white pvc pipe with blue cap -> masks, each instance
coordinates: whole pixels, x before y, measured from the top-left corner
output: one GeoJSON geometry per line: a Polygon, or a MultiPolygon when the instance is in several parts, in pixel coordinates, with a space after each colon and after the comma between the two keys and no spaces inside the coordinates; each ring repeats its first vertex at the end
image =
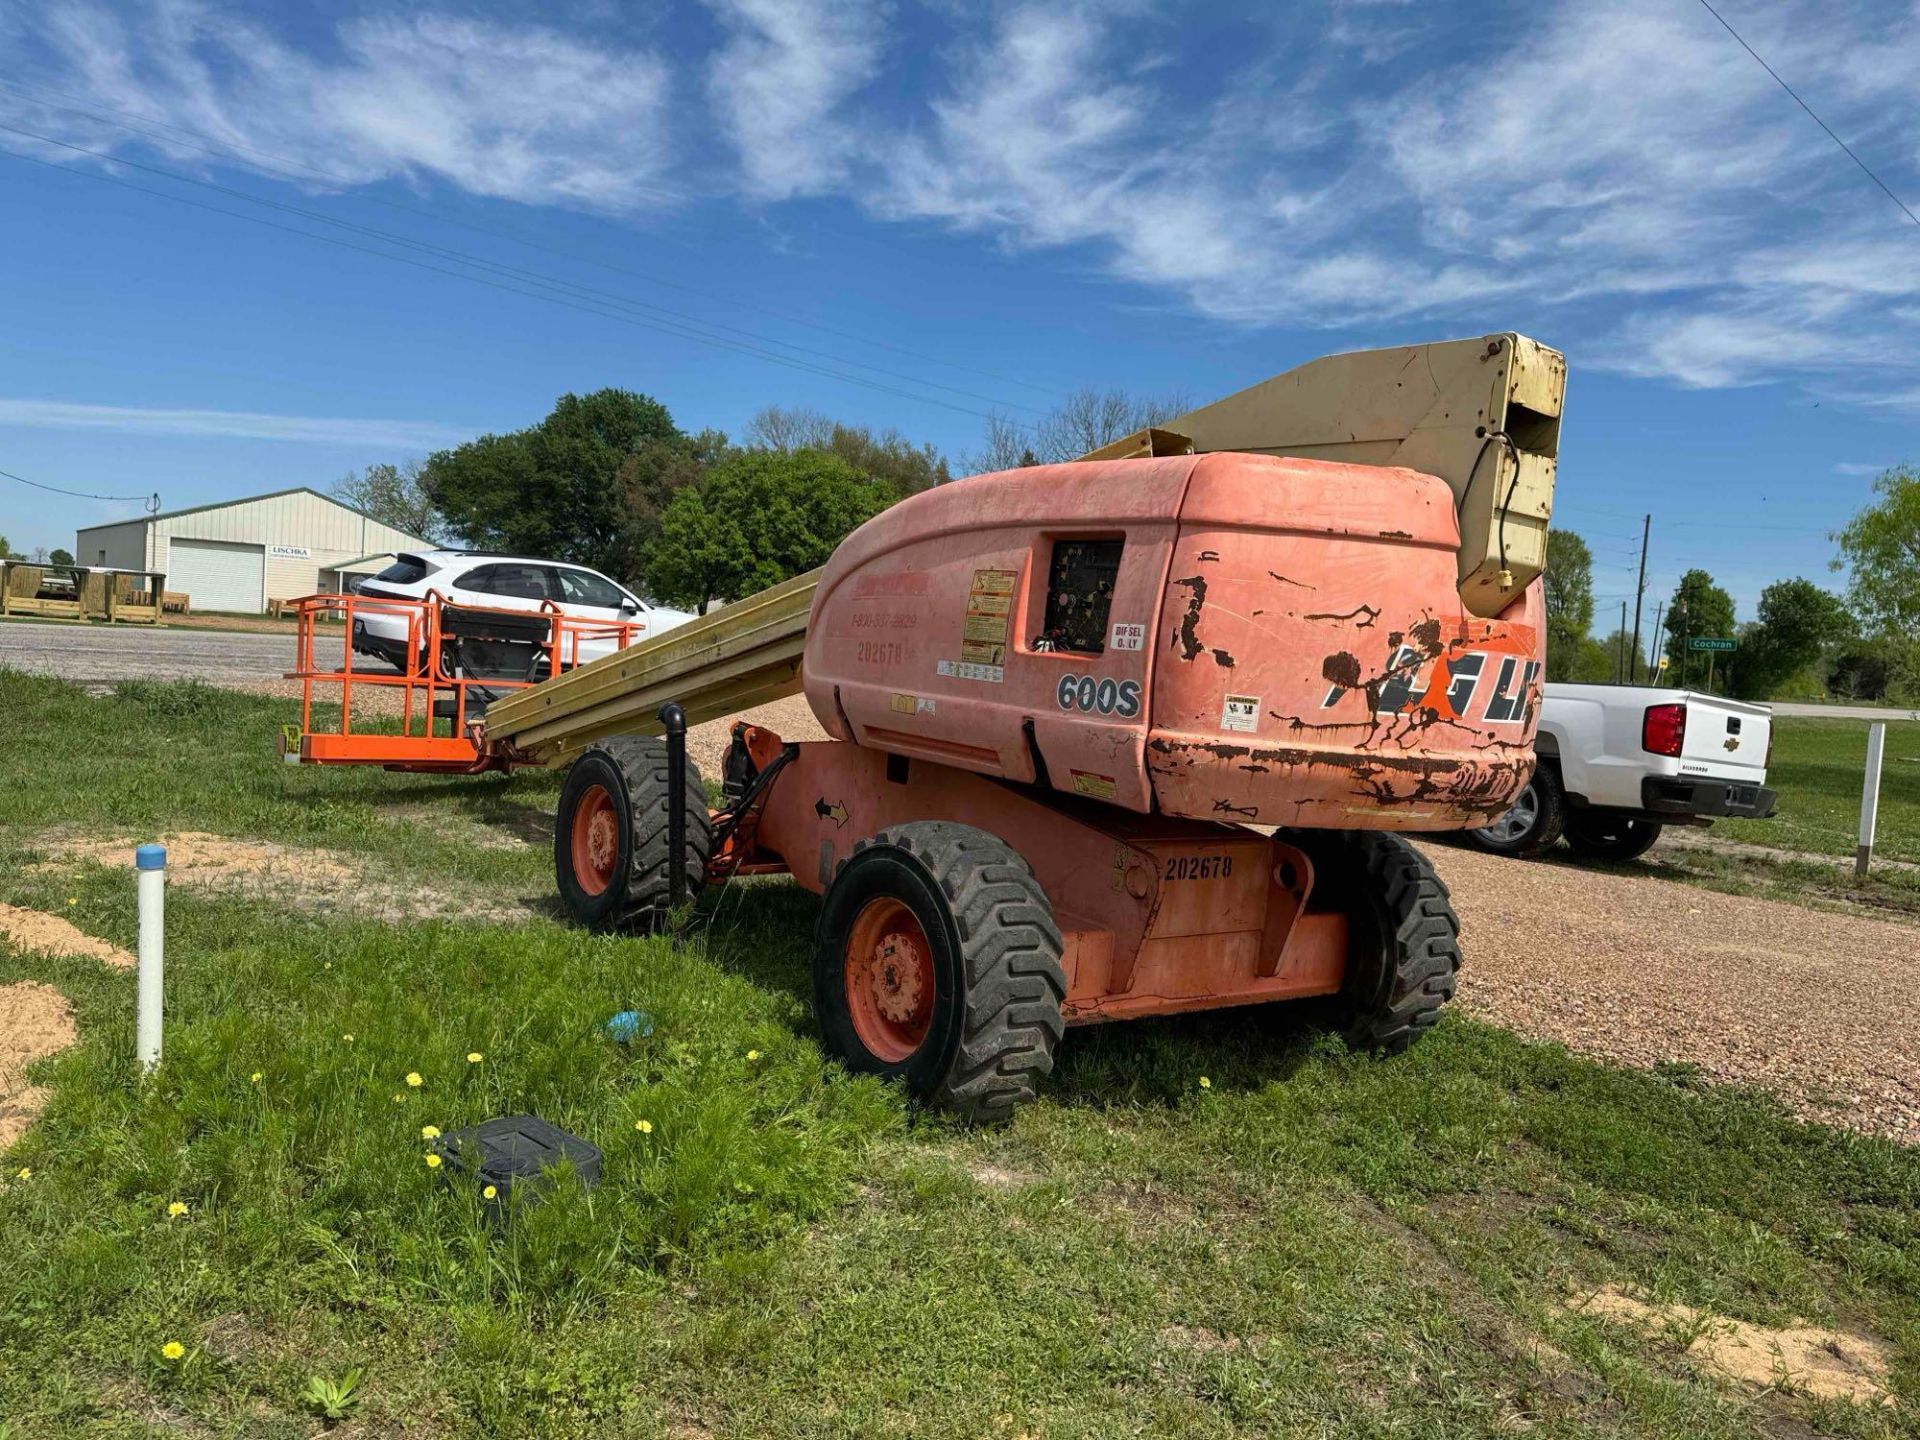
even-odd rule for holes
{"type": "Polygon", "coordinates": [[[166,851],[162,844],[145,844],[138,847],[135,854],[138,894],[138,942],[136,1040],[138,1060],[143,1071],[151,1071],[161,1061],[162,1043],[164,909],[166,851]]]}

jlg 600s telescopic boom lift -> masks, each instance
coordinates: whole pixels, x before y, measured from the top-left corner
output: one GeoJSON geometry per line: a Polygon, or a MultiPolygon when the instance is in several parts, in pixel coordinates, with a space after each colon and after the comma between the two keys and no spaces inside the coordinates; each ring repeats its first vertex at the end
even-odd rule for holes
{"type": "MultiPolygon", "coordinates": [[[[570,913],[594,928],[661,923],[677,897],[732,874],[786,872],[822,897],[814,971],[818,1017],[828,1046],[852,1068],[902,1078],[918,1096],[982,1119],[1032,1096],[1067,1025],[1313,996],[1333,997],[1357,1045],[1393,1052],[1419,1036],[1454,990],[1457,924],[1444,887],[1420,854],[1391,832],[1480,826],[1506,809],[1529,776],[1545,639],[1540,585],[1565,376],[1559,353],[1504,334],[1319,360],[1077,462],[974,477],[911,496],[852,533],[822,570],[457,718],[430,756],[391,736],[386,755],[328,756],[340,734],[305,733],[291,759],[353,758],[437,769],[568,763],[556,824],[556,879],[570,913]],[[679,728],[799,689],[833,739],[799,744],[737,724],[720,809],[710,813],[679,728]]],[[[453,683],[437,654],[426,662],[436,684],[453,683]]]]}

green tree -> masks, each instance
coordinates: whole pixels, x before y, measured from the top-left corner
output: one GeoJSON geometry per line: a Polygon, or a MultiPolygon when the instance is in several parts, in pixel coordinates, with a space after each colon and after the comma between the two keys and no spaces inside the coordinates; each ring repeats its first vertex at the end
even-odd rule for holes
{"type": "Polygon", "coordinates": [[[1909,638],[1920,634],[1920,469],[1904,464],[1880,474],[1873,487],[1880,500],[1861,509],[1844,528],[1832,536],[1841,551],[1831,567],[1837,571],[1845,567],[1848,574],[1847,600],[1863,624],[1871,633],[1909,638]]]}
{"type": "MultiPolygon", "coordinates": [[[[1633,636],[1630,629],[1617,628],[1597,642],[1600,657],[1588,656],[1584,663],[1598,665],[1603,656],[1604,672],[1594,678],[1611,683],[1626,683],[1632,675],[1633,636]]],[[[1647,666],[1643,655],[1640,671],[1643,681],[1646,680],[1647,666]]]]}
{"type": "Polygon", "coordinates": [[[715,599],[739,599],[823,564],[842,537],[896,499],[892,486],[864,475],[841,458],[810,449],[787,454],[769,450],[752,450],[733,454],[711,468],[700,484],[680,489],[666,507],[659,530],[646,552],[649,587],[656,598],[705,611],[715,599]]]}
{"type": "Polygon", "coordinates": [[[1581,662],[1581,645],[1588,640],[1594,614],[1591,553],[1583,538],[1573,531],[1556,529],[1549,531],[1543,580],[1547,633],[1546,678],[1551,681],[1574,681],[1581,662]]]}
{"type": "Polygon", "coordinates": [[[648,442],[683,439],[666,408],[649,397],[624,390],[606,389],[584,396],[563,394],[552,412],[537,425],[506,435],[485,435],[459,447],[430,456],[421,475],[424,490],[456,536],[474,546],[560,559],[622,574],[622,558],[633,549],[620,475],[623,465],[648,442]]]}
{"type": "Polygon", "coordinates": [[[1735,633],[1735,611],[1731,596],[1703,569],[1691,569],[1684,574],[1672,597],[1664,623],[1666,635],[1665,650],[1670,662],[1667,683],[1678,685],[1705,678],[1708,666],[1700,657],[1689,658],[1688,641],[1696,637],[1732,637],[1735,633]]]}
{"type": "Polygon", "coordinates": [[[10,558],[12,553],[8,539],[4,535],[0,535],[0,559],[10,558]]]}
{"type": "Polygon", "coordinates": [[[63,548],[55,548],[50,553],[49,558],[51,563],[57,566],[71,566],[75,564],[75,558],[71,552],[63,548]]]}
{"type": "Polygon", "coordinates": [[[416,459],[399,464],[381,463],[367,466],[361,473],[350,472],[331,488],[332,497],[384,524],[426,541],[437,542],[447,537],[447,522],[435,505],[424,480],[425,465],[416,459]]]}
{"type": "Polygon", "coordinates": [[[1767,699],[1794,674],[1816,661],[1827,647],[1850,638],[1856,631],[1855,621],[1840,598],[1800,578],[1775,582],[1763,591],[1758,604],[1756,622],[1744,628],[1732,667],[1732,692],[1744,699],[1767,699]]]}

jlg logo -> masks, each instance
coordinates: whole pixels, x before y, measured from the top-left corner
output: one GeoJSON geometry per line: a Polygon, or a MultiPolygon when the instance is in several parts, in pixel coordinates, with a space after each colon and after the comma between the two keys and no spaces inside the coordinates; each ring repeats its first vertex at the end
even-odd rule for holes
{"type": "MultiPolygon", "coordinates": [[[[1485,707],[1484,720],[1493,724],[1521,722],[1525,715],[1527,695],[1540,673],[1540,662],[1492,652],[1469,652],[1439,663],[1443,668],[1445,705],[1459,718],[1468,715],[1478,684],[1494,658],[1500,662],[1485,707]]],[[[1379,682],[1377,709],[1378,713],[1404,713],[1433,701],[1433,676],[1429,666],[1421,662],[1421,652],[1403,645],[1395,653],[1383,681],[1379,682]]],[[[1323,702],[1323,709],[1333,707],[1353,687],[1334,683],[1323,702]]]]}
{"type": "Polygon", "coordinates": [[[1141,685],[1137,680],[1116,681],[1111,678],[1099,678],[1070,674],[1063,674],[1057,686],[1057,702],[1062,710],[1115,715],[1123,719],[1136,718],[1140,712],[1141,685]]]}

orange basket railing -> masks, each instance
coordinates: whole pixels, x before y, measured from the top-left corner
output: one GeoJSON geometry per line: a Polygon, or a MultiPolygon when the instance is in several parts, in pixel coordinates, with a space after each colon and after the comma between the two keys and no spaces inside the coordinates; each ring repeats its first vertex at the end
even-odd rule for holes
{"type": "Polygon", "coordinates": [[[301,681],[301,712],[297,733],[289,726],[281,747],[289,763],[380,765],[388,769],[474,773],[526,763],[509,747],[488,745],[483,718],[490,701],[633,643],[648,632],[645,623],[570,617],[548,600],[536,611],[454,604],[433,590],[420,600],[349,594],[308,596],[291,603],[296,619],[296,665],[286,678],[301,681]],[[356,653],[357,644],[381,650],[379,659],[356,653]]]}

